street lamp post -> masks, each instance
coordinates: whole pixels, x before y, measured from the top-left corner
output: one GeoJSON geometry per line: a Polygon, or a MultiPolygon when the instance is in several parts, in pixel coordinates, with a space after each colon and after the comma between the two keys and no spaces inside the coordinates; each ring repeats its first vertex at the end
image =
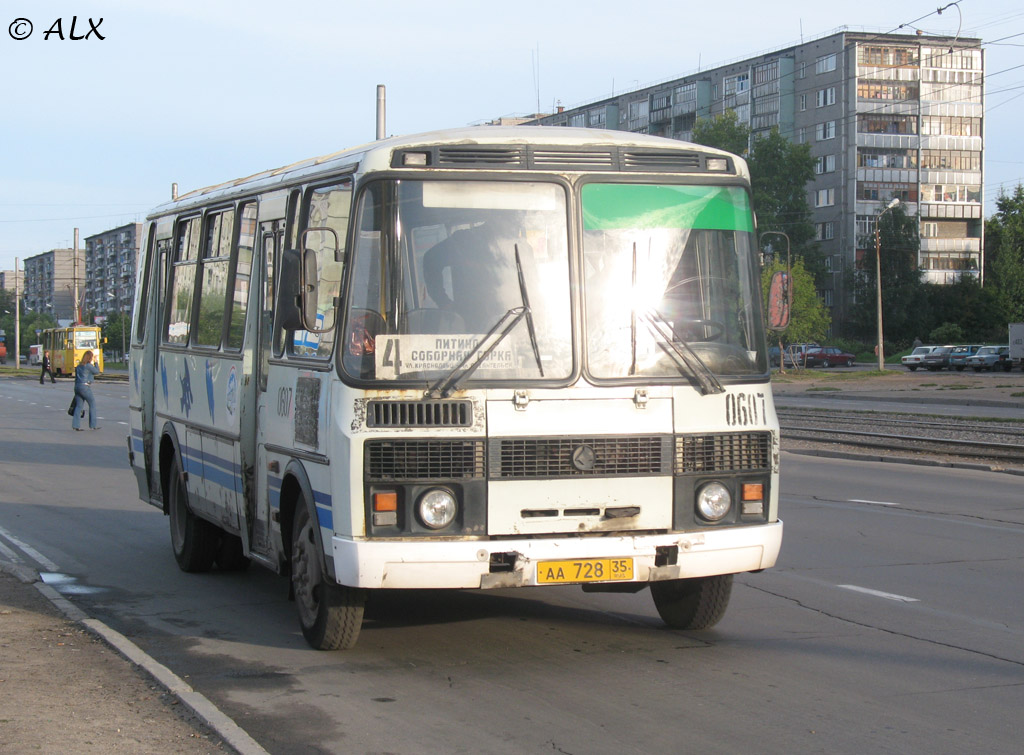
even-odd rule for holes
{"type": "Polygon", "coordinates": [[[876,218],[875,237],[876,261],[876,287],[877,309],[877,345],[878,371],[884,371],[884,353],[882,307],[881,269],[880,262],[880,221],[886,212],[898,206],[901,201],[894,197],[876,218]]]}

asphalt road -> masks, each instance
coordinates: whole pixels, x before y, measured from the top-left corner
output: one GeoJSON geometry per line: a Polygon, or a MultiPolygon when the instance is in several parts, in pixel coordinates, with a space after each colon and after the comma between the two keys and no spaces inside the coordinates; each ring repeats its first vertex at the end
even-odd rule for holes
{"type": "Polygon", "coordinates": [[[50,582],[82,608],[123,633],[206,695],[272,753],[358,752],[577,753],[686,752],[1018,752],[1024,728],[1024,506],[1020,477],[973,471],[822,459],[783,453],[782,512],[786,525],[782,556],[775,570],[738,577],[728,615],[713,632],[681,632],[664,629],[646,592],[635,595],[586,594],[574,587],[485,592],[398,593],[378,597],[356,648],[343,654],[310,651],[300,635],[284,579],[256,567],[243,574],[185,575],[177,569],[169,548],[166,518],[140,501],[127,465],[124,385],[97,385],[102,431],[73,433],[66,412],[71,384],[48,385],[0,379],[0,549],[34,561],[50,582]]]}

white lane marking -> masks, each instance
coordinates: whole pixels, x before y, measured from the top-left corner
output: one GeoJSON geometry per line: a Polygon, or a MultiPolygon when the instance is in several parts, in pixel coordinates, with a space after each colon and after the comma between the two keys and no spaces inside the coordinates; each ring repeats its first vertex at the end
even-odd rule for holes
{"type": "Polygon", "coordinates": [[[19,548],[23,552],[47,570],[53,572],[59,571],[59,566],[44,556],[31,546],[21,541],[2,528],[0,528],[0,536],[7,540],[19,548]]]}
{"type": "Polygon", "coordinates": [[[11,561],[15,563],[22,563],[22,559],[13,550],[9,548],[2,542],[0,542],[0,554],[4,555],[11,561]]]}
{"type": "Polygon", "coordinates": [[[849,499],[849,502],[869,504],[887,506],[899,506],[900,504],[892,502],[886,502],[869,500],[861,499],[849,499]]]}
{"type": "Polygon", "coordinates": [[[903,596],[896,594],[888,593],[854,585],[838,585],[840,588],[862,593],[890,600],[901,602],[920,602],[919,599],[903,596]]]}

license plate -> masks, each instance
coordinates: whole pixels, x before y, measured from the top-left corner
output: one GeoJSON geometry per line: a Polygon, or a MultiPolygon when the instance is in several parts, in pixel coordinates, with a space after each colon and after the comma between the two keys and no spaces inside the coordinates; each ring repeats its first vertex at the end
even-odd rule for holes
{"type": "Polygon", "coordinates": [[[629,580],[633,578],[633,558],[614,558],[612,559],[588,559],[553,561],[540,561],[537,566],[537,584],[559,584],[629,580]]]}

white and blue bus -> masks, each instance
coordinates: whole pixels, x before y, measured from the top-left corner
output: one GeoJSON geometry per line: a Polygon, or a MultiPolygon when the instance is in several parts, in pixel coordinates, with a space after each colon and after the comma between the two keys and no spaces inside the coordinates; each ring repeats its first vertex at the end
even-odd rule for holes
{"type": "Polygon", "coordinates": [[[724,616],[734,575],[774,566],[783,534],[778,514],[779,431],[771,393],[750,185],[744,160],[710,148],[623,132],[532,127],[480,127],[393,138],[186,194],[156,209],[147,219],[131,336],[129,456],[142,499],[169,514],[172,549],[181,570],[240,569],[255,561],[289,577],[304,636],[315,649],[351,648],[359,635],[365,602],[381,589],[492,588],[577,584],[589,591],[637,591],[649,587],[660,616],[673,628],[707,629],[724,616]]]}

